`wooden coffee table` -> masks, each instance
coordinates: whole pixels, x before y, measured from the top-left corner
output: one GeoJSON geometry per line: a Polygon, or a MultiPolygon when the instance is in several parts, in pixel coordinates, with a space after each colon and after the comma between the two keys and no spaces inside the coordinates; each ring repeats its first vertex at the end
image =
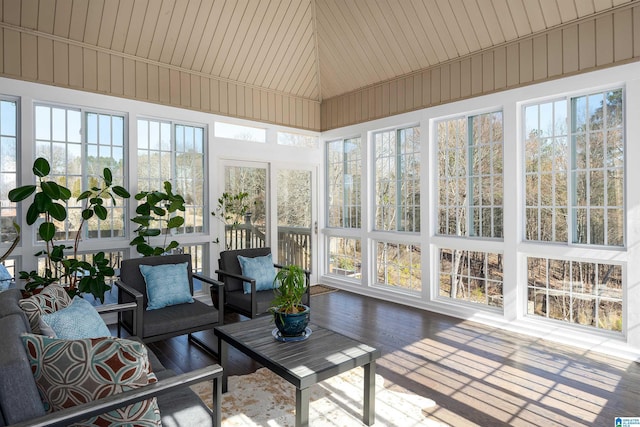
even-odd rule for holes
{"type": "Polygon", "coordinates": [[[294,342],[279,342],[271,335],[275,326],[270,315],[255,319],[226,325],[214,328],[218,339],[220,362],[223,368],[222,391],[227,392],[228,345],[232,346],[289,382],[296,387],[296,427],[309,426],[309,399],[311,386],[322,381],[360,366],[364,366],[364,391],[363,422],[367,425],[372,425],[375,421],[375,360],[381,355],[379,350],[335,332],[310,324],[311,334],[306,340],[294,342]]]}

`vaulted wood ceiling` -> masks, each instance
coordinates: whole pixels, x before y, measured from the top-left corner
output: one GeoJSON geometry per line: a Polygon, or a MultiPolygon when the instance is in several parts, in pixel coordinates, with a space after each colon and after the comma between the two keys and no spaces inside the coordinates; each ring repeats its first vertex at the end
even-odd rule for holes
{"type": "Polygon", "coordinates": [[[1,10],[3,23],[127,56],[139,58],[150,63],[165,64],[194,73],[316,101],[320,101],[518,39],[633,2],[629,0],[141,0],[3,0],[1,10]]]}

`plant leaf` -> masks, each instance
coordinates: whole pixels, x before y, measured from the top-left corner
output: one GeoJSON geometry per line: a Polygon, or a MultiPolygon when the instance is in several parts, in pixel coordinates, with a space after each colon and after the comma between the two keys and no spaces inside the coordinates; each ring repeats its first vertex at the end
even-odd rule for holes
{"type": "Polygon", "coordinates": [[[108,212],[106,208],[100,204],[94,207],[94,211],[96,215],[97,216],[102,220],[106,220],[107,216],[108,216],[108,212]]]}
{"type": "Polygon", "coordinates": [[[27,211],[26,216],[26,220],[28,225],[32,225],[36,222],[39,217],[40,213],[35,203],[30,205],[27,211]]]}
{"type": "Polygon", "coordinates": [[[159,236],[161,234],[161,230],[159,229],[148,229],[140,232],[141,237],[142,236],[149,237],[159,236]]]}
{"type": "Polygon", "coordinates": [[[113,181],[112,174],[111,170],[108,168],[104,168],[103,174],[104,176],[105,182],[107,186],[111,186],[113,181]]]}
{"type": "Polygon", "coordinates": [[[88,220],[93,216],[94,212],[90,209],[84,209],[82,212],[82,217],[84,220],[88,220]]]}
{"type": "Polygon", "coordinates": [[[130,198],[130,194],[124,187],[120,186],[114,186],[112,189],[114,193],[118,196],[122,198],[130,198]]]}
{"type": "Polygon", "coordinates": [[[167,224],[168,229],[169,228],[175,228],[179,227],[184,224],[185,221],[183,217],[179,216],[175,216],[175,217],[170,218],[167,224]]]}
{"type": "Polygon", "coordinates": [[[35,192],[37,186],[33,185],[27,185],[20,187],[16,188],[9,191],[8,195],[10,201],[15,202],[19,202],[25,199],[35,192]]]}
{"type": "Polygon", "coordinates": [[[77,197],[77,201],[80,201],[88,198],[92,193],[92,192],[87,190],[82,193],[77,197]]]}
{"type": "Polygon", "coordinates": [[[66,210],[64,206],[58,203],[52,203],[48,208],[47,210],[51,216],[55,219],[59,221],[62,221],[66,219],[67,215],[67,214],[66,210]]]}
{"type": "Polygon", "coordinates": [[[55,236],[56,228],[54,224],[50,222],[44,222],[39,226],[38,230],[38,233],[41,239],[45,241],[46,242],[53,240],[54,236],[55,236]]]}
{"type": "Polygon", "coordinates": [[[59,184],[60,195],[60,199],[65,201],[69,200],[71,196],[71,192],[67,187],[61,186],[59,184]]]}
{"type": "Polygon", "coordinates": [[[51,198],[51,199],[56,200],[61,198],[61,194],[59,186],[56,182],[50,181],[46,181],[41,183],[41,187],[44,193],[51,198]]]}
{"type": "Polygon", "coordinates": [[[32,170],[35,175],[42,178],[43,177],[47,176],[50,172],[50,167],[49,162],[45,159],[41,157],[38,157],[34,162],[34,164],[32,170]]]}

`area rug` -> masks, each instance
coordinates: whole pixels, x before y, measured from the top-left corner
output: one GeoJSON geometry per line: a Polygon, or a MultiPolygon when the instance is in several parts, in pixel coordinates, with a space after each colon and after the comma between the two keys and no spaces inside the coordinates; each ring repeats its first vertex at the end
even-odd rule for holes
{"type": "MultiPolygon", "coordinates": [[[[222,427],[256,426],[265,427],[293,427],[295,423],[295,387],[279,377],[266,368],[261,368],[253,374],[228,377],[228,392],[222,396],[222,427]]],[[[362,426],[363,378],[363,368],[357,368],[313,386],[311,390],[309,418],[311,427],[341,427],[362,426]]],[[[423,410],[435,407],[435,402],[427,398],[419,396],[398,388],[391,389],[386,387],[382,376],[376,374],[376,427],[389,426],[406,427],[443,425],[425,417],[423,410]]],[[[191,387],[207,405],[212,406],[211,382],[197,384],[191,387]]]]}
{"type": "Polygon", "coordinates": [[[310,289],[311,296],[321,295],[324,294],[338,291],[338,289],[325,285],[317,284],[311,286],[310,289]]]}

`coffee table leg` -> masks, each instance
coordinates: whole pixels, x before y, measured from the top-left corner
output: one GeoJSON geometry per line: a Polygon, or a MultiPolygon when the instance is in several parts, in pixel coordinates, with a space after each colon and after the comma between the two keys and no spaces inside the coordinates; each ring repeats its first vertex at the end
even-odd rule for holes
{"type": "Polygon", "coordinates": [[[365,425],[370,426],[375,423],[375,379],[376,363],[374,361],[364,366],[364,394],[363,421],[365,425]]]}
{"type": "Polygon", "coordinates": [[[308,427],[309,423],[309,404],[310,388],[306,388],[301,390],[296,388],[296,418],[295,427],[308,427]]]}
{"type": "Polygon", "coordinates": [[[218,338],[219,362],[223,369],[222,379],[222,383],[221,387],[222,389],[222,393],[227,393],[228,377],[227,373],[228,359],[228,346],[227,342],[218,338]]]}

